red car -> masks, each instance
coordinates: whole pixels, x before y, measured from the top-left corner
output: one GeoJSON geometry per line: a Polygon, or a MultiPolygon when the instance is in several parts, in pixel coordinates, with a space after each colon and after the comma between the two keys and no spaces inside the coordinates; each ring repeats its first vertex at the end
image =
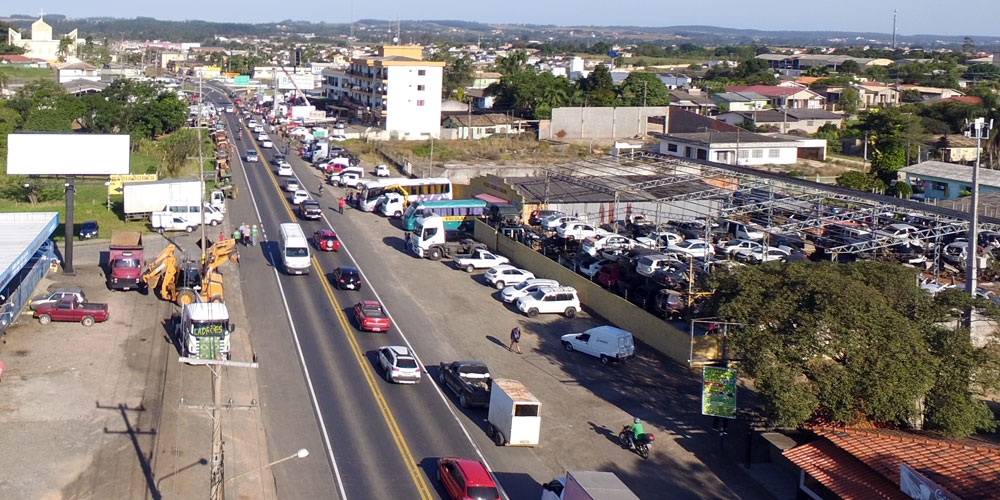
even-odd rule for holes
{"type": "Polygon", "coordinates": [[[315,232],[313,237],[318,249],[325,251],[338,251],[340,246],[338,235],[334,231],[327,229],[322,229],[315,232]]]}
{"type": "Polygon", "coordinates": [[[607,288],[611,288],[615,286],[621,278],[621,268],[616,264],[606,264],[600,268],[596,276],[598,283],[607,288]]]}
{"type": "Polygon", "coordinates": [[[465,458],[453,457],[445,457],[438,460],[438,477],[451,499],[456,500],[474,499],[479,500],[495,500],[500,498],[498,489],[491,475],[482,462],[465,458]]]}
{"type": "Polygon", "coordinates": [[[36,307],[33,313],[33,317],[38,319],[40,324],[46,325],[53,321],[68,322],[79,322],[85,326],[91,326],[96,322],[105,322],[109,316],[107,304],[100,303],[78,302],[75,297],[68,296],[63,298],[57,303],[49,303],[36,307]]]}
{"type": "Polygon", "coordinates": [[[380,302],[374,301],[363,301],[356,304],[354,308],[354,314],[359,326],[363,331],[382,332],[387,333],[390,327],[390,321],[383,308],[380,302]]]}

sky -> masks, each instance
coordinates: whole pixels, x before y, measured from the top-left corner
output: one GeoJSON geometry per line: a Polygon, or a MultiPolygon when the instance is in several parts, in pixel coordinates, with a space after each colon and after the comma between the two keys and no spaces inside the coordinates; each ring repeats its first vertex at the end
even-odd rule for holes
{"type": "Polygon", "coordinates": [[[897,9],[896,32],[901,35],[934,34],[1000,39],[1000,2],[993,0],[976,0],[952,3],[939,0],[911,0],[892,2],[881,0],[852,0],[791,2],[787,0],[679,0],[639,0],[623,4],[601,0],[506,0],[502,2],[439,0],[337,0],[330,2],[297,2],[287,3],[257,0],[219,0],[212,2],[189,0],[154,1],[106,0],[99,2],[72,0],[47,0],[43,3],[21,1],[10,14],[36,15],[41,11],[65,15],[72,18],[101,17],[131,18],[148,17],[164,20],[194,20],[259,23],[274,22],[287,19],[344,23],[359,19],[406,20],[462,20],[492,24],[507,23],[570,26],[660,26],[699,25],[766,30],[809,31],[819,30],[892,33],[893,9],[897,9]]]}

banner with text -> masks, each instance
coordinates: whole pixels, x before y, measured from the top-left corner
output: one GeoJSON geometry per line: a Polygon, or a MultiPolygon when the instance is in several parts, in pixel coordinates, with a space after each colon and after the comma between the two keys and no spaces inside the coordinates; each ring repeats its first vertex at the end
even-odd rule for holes
{"type": "Polygon", "coordinates": [[[716,367],[703,367],[703,376],[702,413],[704,415],[734,419],[736,414],[737,370],[728,368],[716,367]]]}
{"type": "Polygon", "coordinates": [[[129,174],[127,175],[110,175],[110,183],[108,187],[109,194],[123,194],[123,187],[124,183],[154,181],[158,180],[157,174],[129,174]]]}

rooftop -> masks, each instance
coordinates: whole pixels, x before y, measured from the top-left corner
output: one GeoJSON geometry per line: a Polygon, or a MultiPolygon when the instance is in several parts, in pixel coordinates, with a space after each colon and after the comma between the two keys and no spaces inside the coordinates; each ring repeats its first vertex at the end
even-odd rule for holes
{"type": "MultiPolygon", "coordinates": [[[[973,167],[959,164],[928,160],[899,170],[913,177],[930,177],[957,182],[972,184],[973,167]]],[[[1000,171],[981,168],[979,172],[979,184],[994,187],[1000,187],[1000,171]]]]}

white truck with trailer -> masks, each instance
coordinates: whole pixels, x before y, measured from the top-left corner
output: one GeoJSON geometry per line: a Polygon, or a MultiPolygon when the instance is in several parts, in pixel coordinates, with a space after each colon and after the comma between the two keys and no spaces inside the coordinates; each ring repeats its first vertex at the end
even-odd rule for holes
{"type": "Polygon", "coordinates": [[[539,444],[540,426],[540,402],[519,381],[508,379],[494,379],[491,387],[486,428],[487,434],[497,446],[534,446],[539,444]]]}
{"type": "Polygon", "coordinates": [[[554,480],[544,485],[541,500],[639,500],[638,496],[633,493],[614,473],[595,471],[567,471],[566,476],[554,480]]]}
{"type": "Polygon", "coordinates": [[[235,329],[235,325],[231,324],[228,310],[225,304],[220,302],[197,302],[183,305],[180,315],[174,318],[175,335],[181,343],[184,357],[200,359],[230,359],[231,334],[235,329]]]}
{"type": "Polygon", "coordinates": [[[168,203],[180,201],[201,203],[203,199],[202,182],[194,178],[185,180],[171,180],[124,183],[123,188],[123,206],[126,220],[139,220],[146,219],[152,212],[164,211],[168,203]]]}
{"type": "Polygon", "coordinates": [[[438,215],[433,215],[418,219],[414,224],[414,230],[408,234],[408,246],[411,252],[419,257],[434,260],[438,260],[445,257],[455,259],[470,257],[479,250],[487,250],[486,245],[473,239],[466,233],[459,231],[445,229],[443,219],[438,215]]]}

